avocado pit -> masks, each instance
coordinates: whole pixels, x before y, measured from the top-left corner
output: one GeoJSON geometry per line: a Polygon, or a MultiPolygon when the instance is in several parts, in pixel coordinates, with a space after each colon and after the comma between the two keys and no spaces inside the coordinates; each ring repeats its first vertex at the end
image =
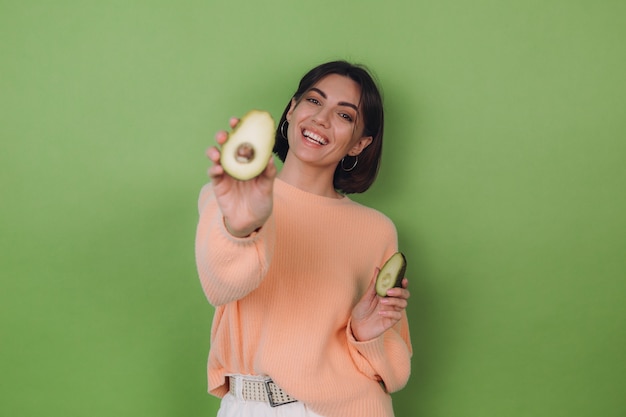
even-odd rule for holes
{"type": "Polygon", "coordinates": [[[250,163],[254,158],[255,154],[254,147],[249,143],[246,142],[241,144],[237,148],[235,157],[237,162],[244,163],[250,163]]]}

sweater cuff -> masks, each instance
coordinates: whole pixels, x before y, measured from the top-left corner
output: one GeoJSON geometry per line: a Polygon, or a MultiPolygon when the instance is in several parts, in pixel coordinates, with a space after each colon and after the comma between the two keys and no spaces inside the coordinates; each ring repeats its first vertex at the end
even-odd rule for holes
{"type": "Polygon", "coordinates": [[[267,228],[264,224],[262,227],[260,227],[247,236],[243,237],[237,237],[230,233],[226,226],[224,217],[222,215],[221,222],[220,231],[223,236],[227,239],[235,243],[240,244],[246,244],[253,243],[260,238],[261,231],[267,228]]]}
{"type": "Polygon", "coordinates": [[[384,359],[385,355],[385,351],[384,334],[376,338],[365,341],[359,341],[354,337],[351,326],[351,317],[348,322],[346,330],[349,350],[355,364],[360,371],[372,379],[379,380],[381,379],[372,365],[384,359]]]}
{"type": "MultiPolygon", "coordinates": [[[[348,347],[352,358],[358,369],[369,378],[383,383],[386,390],[391,393],[397,391],[405,386],[411,373],[410,357],[412,351],[407,331],[405,340],[400,334],[398,329],[394,328],[387,329],[381,336],[374,339],[361,342],[356,340],[352,333],[350,321],[347,327],[348,347]]],[[[398,327],[406,326],[406,320],[398,327]]]]}

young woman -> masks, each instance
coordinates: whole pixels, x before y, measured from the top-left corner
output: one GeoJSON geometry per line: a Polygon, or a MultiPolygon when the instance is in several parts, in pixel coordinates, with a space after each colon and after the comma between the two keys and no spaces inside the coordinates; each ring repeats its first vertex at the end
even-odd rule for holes
{"type": "MultiPolygon", "coordinates": [[[[272,160],[258,177],[240,182],[225,173],[219,162],[220,150],[213,146],[206,152],[213,165],[209,170],[210,183],[202,188],[199,200],[199,220],[196,238],[196,257],[200,279],[207,298],[215,308],[208,365],[209,392],[223,399],[218,416],[393,417],[390,393],[403,388],[410,374],[411,343],[405,310],[409,296],[406,277],[401,288],[389,289],[386,297],[377,296],[373,285],[379,268],[398,249],[396,228],[382,213],[352,201],[345,194],[363,192],[374,182],[381,158],[383,131],[383,107],[379,90],[366,69],[340,60],[323,64],[306,73],[286,108],[277,127],[275,152],[284,163],[279,174],[272,160]]],[[[228,134],[224,130],[215,135],[218,146],[225,142],[228,134]]],[[[232,118],[231,128],[238,122],[232,118]]]]}

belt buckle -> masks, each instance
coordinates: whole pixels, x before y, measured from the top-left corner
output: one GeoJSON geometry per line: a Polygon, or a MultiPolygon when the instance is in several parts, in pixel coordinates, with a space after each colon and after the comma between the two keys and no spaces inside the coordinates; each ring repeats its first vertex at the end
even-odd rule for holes
{"type": "Polygon", "coordinates": [[[271,379],[269,379],[265,381],[265,383],[266,391],[268,399],[269,404],[271,407],[275,407],[295,402],[297,402],[297,400],[286,401],[282,402],[275,402],[273,396],[271,386],[272,385],[277,388],[280,389],[271,379]]]}

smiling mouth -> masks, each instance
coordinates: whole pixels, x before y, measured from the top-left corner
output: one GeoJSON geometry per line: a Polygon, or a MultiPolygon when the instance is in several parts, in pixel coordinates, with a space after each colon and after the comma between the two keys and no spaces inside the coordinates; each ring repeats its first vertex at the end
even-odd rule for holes
{"type": "Polygon", "coordinates": [[[303,136],[307,138],[310,141],[319,145],[326,145],[328,144],[328,140],[320,135],[306,129],[302,131],[303,136]]]}

